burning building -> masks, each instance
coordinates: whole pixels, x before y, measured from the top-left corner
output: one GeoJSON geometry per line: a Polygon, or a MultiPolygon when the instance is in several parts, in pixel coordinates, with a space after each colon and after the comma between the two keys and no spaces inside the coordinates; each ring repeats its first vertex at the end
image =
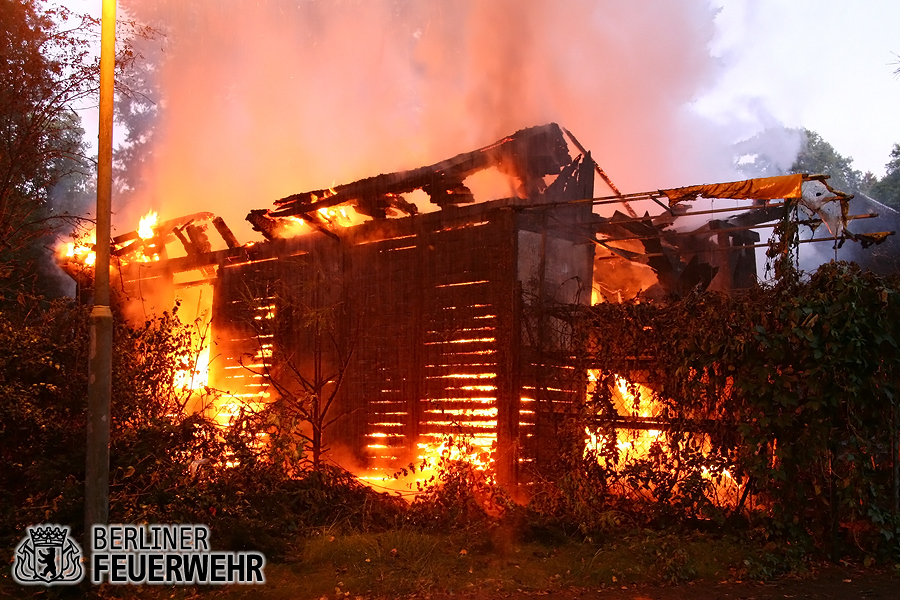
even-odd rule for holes
{"type": "Polygon", "coordinates": [[[849,197],[828,187],[822,177],[798,175],[630,194],[621,193],[570,132],[552,124],[521,130],[488,146],[425,167],[373,177],[279,199],[272,209],[252,210],[247,218],[266,241],[241,245],[222,220],[207,212],[158,223],[149,234],[129,233],[114,239],[121,283],[127,297],[144,300],[149,289],[176,290],[212,286],[210,384],[227,392],[230,412],[283,397],[301,401],[315,451],[339,444],[374,473],[390,474],[439,447],[447,435],[462,438],[495,465],[500,480],[517,481],[553,455],[556,429],[584,397],[589,375],[574,367],[578,351],[570,314],[591,303],[684,293],[698,287],[725,290],[750,287],[757,282],[756,248],[763,247],[758,231],[800,207],[810,213],[805,225],[826,224],[832,241],[854,236],[847,231],[849,197]],[[478,203],[468,183],[472,175],[493,169],[515,185],[510,197],[478,203]],[[614,194],[595,199],[595,176],[601,177],[614,194]],[[435,210],[422,210],[409,196],[423,193],[435,210]],[[211,223],[225,247],[215,250],[206,232],[211,223]],[[168,257],[165,245],[178,241],[184,256],[168,257]],[[368,218],[354,225],[349,211],[368,218]]]}

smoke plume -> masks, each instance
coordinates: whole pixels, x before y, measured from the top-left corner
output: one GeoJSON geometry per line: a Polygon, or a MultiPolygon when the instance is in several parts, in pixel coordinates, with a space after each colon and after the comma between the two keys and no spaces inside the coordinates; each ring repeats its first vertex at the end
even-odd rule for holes
{"type": "Polygon", "coordinates": [[[691,111],[689,104],[715,79],[716,65],[709,52],[715,11],[701,0],[660,0],[638,3],[609,0],[432,0],[427,2],[326,0],[244,2],[235,0],[199,3],[176,0],[122,0],[126,14],[165,31],[163,58],[154,67],[160,91],[153,153],[143,165],[137,197],[117,212],[119,231],[131,229],[140,213],[155,207],[165,219],[203,209],[222,215],[244,242],[255,237],[243,219],[250,209],[271,207],[274,200],[296,192],[326,187],[379,173],[421,166],[491,142],[524,127],[555,121],[572,131],[624,192],[730,178],[731,156],[715,127],[691,111]]]}

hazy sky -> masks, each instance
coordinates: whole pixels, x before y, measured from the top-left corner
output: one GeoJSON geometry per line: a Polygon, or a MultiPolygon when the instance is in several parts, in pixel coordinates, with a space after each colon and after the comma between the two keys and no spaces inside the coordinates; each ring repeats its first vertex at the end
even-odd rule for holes
{"type": "Polygon", "coordinates": [[[900,0],[714,0],[713,4],[721,9],[716,19],[717,33],[709,50],[721,60],[722,71],[713,88],[697,101],[697,109],[723,125],[732,128],[738,137],[745,137],[770,124],[809,128],[818,132],[842,154],[853,158],[855,168],[882,176],[893,143],[900,143],[900,79],[894,73],[900,66],[900,0]]]}

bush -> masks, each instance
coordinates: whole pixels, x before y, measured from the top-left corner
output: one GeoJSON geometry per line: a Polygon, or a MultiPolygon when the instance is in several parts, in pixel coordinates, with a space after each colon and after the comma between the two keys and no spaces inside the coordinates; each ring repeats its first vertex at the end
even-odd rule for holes
{"type": "MultiPolygon", "coordinates": [[[[605,469],[587,468],[574,451],[561,482],[585,476],[564,498],[577,498],[575,514],[585,527],[594,527],[582,515],[610,504],[605,491],[618,486],[638,501],[633,510],[645,515],[669,514],[682,520],[701,518],[723,519],[753,509],[748,515],[762,519],[771,533],[809,541],[832,554],[898,552],[893,467],[896,458],[898,386],[900,382],[900,287],[896,281],[882,278],[842,262],[824,265],[805,282],[794,281],[757,289],[746,295],[706,292],[659,304],[639,303],[596,305],[580,327],[591,364],[604,364],[598,380],[617,375],[642,377],[672,425],[665,444],[658,444],[646,457],[622,468],[615,466],[615,429],[602,433],[607,441],[605,469]],[[704,470],[716,475],[726,471],[742,485],[739,502],[723,505],[714,498],[714,477],[700,477],[704,470]],[[592,490],[587,496],[570,492],[583,489],[592,490]]],[[[588,403],[580,427],[591,426],[604,409],[603,397],[588,403]]]]}
{"type": "MultiPolygon", "coordinates": [[[[110,522],[196,522],[210,525],[217,543],[235,549],[257,547],[277,558],[292,537],[325,526],[340,526],[364,531],[386,529],[399,521],[403,502],[372,491],[344,470],[327,466],[292,477],[256,441],[267,425],[247,414],[225,432],[198,413],[186,410],[195,392],[174,386],[175,372],[193,365],[190,331],[172,311],[133,327],[119,317],[115,318],[110,444],[110,522]]],[[[13,547],[27,525],[51,521],[67,525],[76,536],[83,531],[83,504],[89,315],[83,307],[60,301],[0,314],[0,453],[6,467],[0,470],[0,539],[5,547],[13,547]]]]}

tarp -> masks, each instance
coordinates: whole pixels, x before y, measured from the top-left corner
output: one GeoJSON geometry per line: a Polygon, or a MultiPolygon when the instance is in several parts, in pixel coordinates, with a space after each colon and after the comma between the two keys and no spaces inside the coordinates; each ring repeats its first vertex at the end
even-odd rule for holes
{"type": "Polygon", "coordinates": [[[714,184],[708,184],[663,190],[659,190],[668,197],[670,205],[686,200],[693,200],[700,196],[708,198],[770,200],[801,197],[804,178],[802,174],[789,175],[714,184]]]}

